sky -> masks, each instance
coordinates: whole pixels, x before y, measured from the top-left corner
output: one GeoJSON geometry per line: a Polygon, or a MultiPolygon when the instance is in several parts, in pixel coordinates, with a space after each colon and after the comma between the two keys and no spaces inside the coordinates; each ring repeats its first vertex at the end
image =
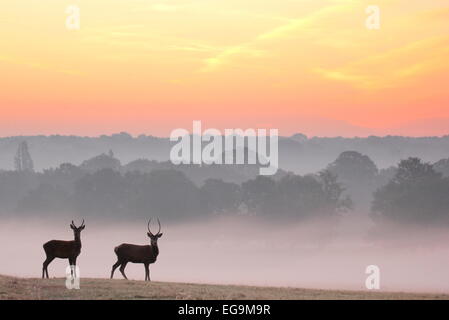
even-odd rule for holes
{"type": "Polygon", "coordinates": [[[282,136],[299,132],[316,136],[357,136],[397,134],[415,136],[449,134],[449,4],[447,0],[114,0],[15,0],[0,2],[0,136],[39,134],[71,134],[91,136],[121,132],[167,136],[176,128],[192,129],[192,120],[201,120],[204,128],[277,128],[282,136]],[[377,5],[380,10],[380,29],[367,29],[367,5],[377,5]],[[80,11],[80,28],[76,30],[67,29],[66,21],[70,14],[65,11],[69,5],[76,5],[80,11]]]}

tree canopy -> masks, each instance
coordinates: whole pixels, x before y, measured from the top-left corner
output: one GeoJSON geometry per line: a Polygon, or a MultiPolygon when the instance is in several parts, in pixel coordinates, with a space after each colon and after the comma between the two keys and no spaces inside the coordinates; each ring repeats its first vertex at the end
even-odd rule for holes
{"type": "Polygon", "coordinates": [[[384,220],[405,223],[438,224],[445,223],[449,223],[449,179],[442,177],[442,174],[435,171],[432,165],[424,162],[418,158],[409,158],[400,162],[396,173],[389,183],[375,191],[372,205],[373,217],[377,220],[384,220]]]}

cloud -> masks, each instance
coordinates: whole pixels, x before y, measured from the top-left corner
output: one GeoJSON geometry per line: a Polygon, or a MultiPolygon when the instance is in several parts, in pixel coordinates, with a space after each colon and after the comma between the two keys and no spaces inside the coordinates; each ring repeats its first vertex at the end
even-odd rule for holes
{"type": "Polygon", "coordinates": [[[261,50],[253,49],[249,46],[241,45],[243,46],[238,46],[230,47],[221,51],[218,55],[205,59],[205,66],[200,71],[207,72],[214,71],[231,60],[233,56],[240,55],[244,55],[254,57],[259,57],[263,55],[265,51],[261,50]]]}
{"type": "Polygon", "coordinates": [[[383,53],[373,55],[337,68],[330,69],[322,68],[316,68],[314,71],[326,78],[332,80],[350,83],[355,86],[367,89],[380,89],[390,87],[396,87],[414,80],[424,75],[432,72],[449,68],[449,36],[441,36],[428,39],[415,41],[399,48],[395,48],[383,53]]]}
{"type": "Polygon", "coordinates": [[[184,5],[173,5],[165,4],[159,3],[161,4],[155,4],[151,5],[151,10],[155,11],[164,12],[174,12],[184,8],[186,6],[184,5]]]}
{"type": "Polygon", "coordinates": [[[448,23],[447,22],[449,19],[449,7],[443,7],[445,8],[440,8],[429,10],[427,10],[418,15],[417,16],[418,19],[426,19],[429,21],[434,22],[437,20],[444,22],[448,23]]]}
{"type": "Polygon", "coordinates": [[[28,60],[20,59],[6,56],[2,55],[0,58],[0,62],[4,62],[8,64],[20,65],[23,66],[34,69],[39,70],[50,72],[54,72],[73,76],[77,76],[84,75],[84,73],[80,71],[70,67],[65,66],[46,63],[36,62],[28,60]]]}
{"type": "Polygon", "coordinates": [[[287,37],[290,35],[296,35],[300,32],[306,30],[306,28],[314,24],[319,24],[325,21],[328,17],[336,14],[340,14],[344,12],[350,11],[354,7],[350,5],[353,1],[344,1],[344,4],[340,4],[324,7],[308,15],[309,16],[293,19],[291,19],[286,23],[273,29],[258,36],[257,39],[261,40],[278,38],[287,37]]]}
{"type": "Polygon", "coordinates": [[[349,11],[353,8],[354,1],[347,0],[333,1],[333,3],[338,3],[327,7],[323,7],[303,17],[292,19],[283,18],[284,23],[281,25],[257,35],[252,39],[244,43],[238,44],[234,46],[228,47],[218,54],[204,60],[205,66],[201,71],[215,71],[221,66],[232,61],[232,58],[245,55],[251,57],[261,57],[265,55],[266,51],[263,47],[268,43],[275,41],[279,41],[289,37],[297,37],[301,34],[307,32],[312,25],[319,25],[333,15],[349,11]]]}

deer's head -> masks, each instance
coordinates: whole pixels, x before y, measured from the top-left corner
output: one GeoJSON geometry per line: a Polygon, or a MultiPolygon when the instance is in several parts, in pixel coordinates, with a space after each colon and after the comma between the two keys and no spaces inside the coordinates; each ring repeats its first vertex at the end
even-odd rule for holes
{"type": "Polygon", "coordinates": [[[78,228],[74,223],[72,219],[72,224],[71,222],[70,226],[74,233],[75,237],[75,238],[79,238],[80,236],[81,231],[85,228],[84,222],[84,218],[82,223],[78,228]]]}
{"type": "Polygon", "coordinates": [[[151,245],[157,247],[157,240],[164,234],[160,232],[161,230],[161,225],[158,217],[157,222],[158,220],[159,229],[157,233],[155,234],[152,233],[150,229],[150,225],[151,219],[149,220],[148,225],[148,232],[147,234],[150,239],[151,245]]]}

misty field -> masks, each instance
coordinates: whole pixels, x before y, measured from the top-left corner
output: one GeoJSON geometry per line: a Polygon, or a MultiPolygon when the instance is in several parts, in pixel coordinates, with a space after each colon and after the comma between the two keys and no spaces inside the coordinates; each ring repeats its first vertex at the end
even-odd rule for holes
{"type": "MultiPolygon", "coordinates": [[[[156,282],[171,283],[203,283],[227,285],[243,285],[263,287],[287,287],[335,290],[364,290],[367,276],[365,270],[368,265],[378,265],[381,271],[381,289],[390,292],[420,292],[449,293],[449,234],[433,229],[421,237],[416,231],[413,237],[408,236],[411,232],[397,232],[398,239],[382,238],[383,242],[371,240],[366,237],[367,229],[362,223],[340,224],[337,232],[323,223],[281,224],[268,223],[247,218],[231,219],[218,218],[205,221],[179,224],[167,223],[163,225],[164,236],[159,243],[160,253],[157,262],[150,266],[151,279],[156,282]]],[[[9,259],[2,259],[0,274],[24,278],[40,278],[45,254],[42,244],[51,239],[70,240],[73,236],[68,224],[61,218],[59,222],[24,220],[18,220],[0,222],[0,252],[9,259]]],[[[82,234],[83,247],[77,263],[80,269],[83,288],[86,289],[86,279],[108,278],[116,258],[114,247],[123,242],[141,244],[148,243],[145,224],[132,223],[124,224],[112,223],[106,224],[88,220],[86,229],[82,234]]],[[[49,277],[63,278],[68,264],[67,259],[55,259],[49,266],[49,277]]],[[[125,270],[130,280],[144,280],[144,265],[129,263],[125,270]]],[[[114,284],[121,283],[122,276],[117,270],[114,284]]]]}
{"type": "Polygon", "coordinates": [[[178,299],[197,299],[201,300],[214,299],[275,299],[288,299],[292,300],[301,299],[313,300],[320,299],[449,299],[449,294],[435,294],[387,292],[347,291],[268,287],[225,285],[212,285],[164,282],[153,282],[99,279],[82,279],[80,290],[68,290],[65,286],[65,279],[61,278],[45,279],[8,277],[10,276],[0,276],[0,299],[41,299],[45,300],[58,299],[178,299]]]}

